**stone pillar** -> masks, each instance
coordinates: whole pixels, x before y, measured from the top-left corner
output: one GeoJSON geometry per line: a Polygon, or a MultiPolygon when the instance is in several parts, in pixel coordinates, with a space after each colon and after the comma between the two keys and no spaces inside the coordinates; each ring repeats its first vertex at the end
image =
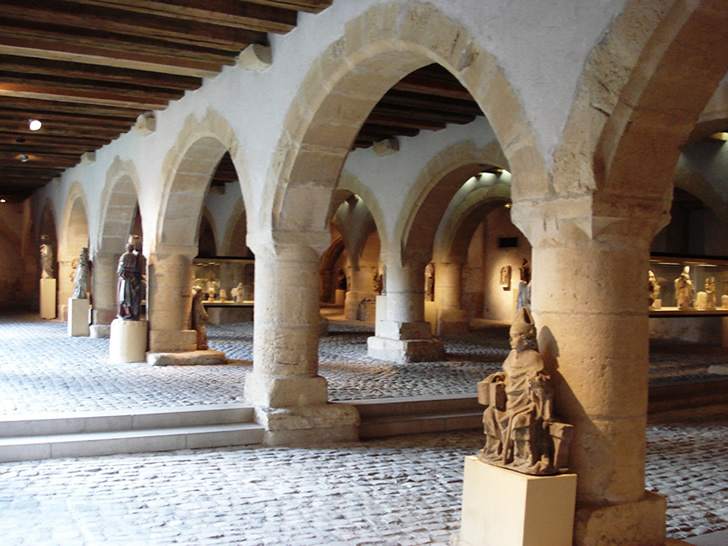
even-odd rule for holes
{"type": "Polygon", "coordinates": [[[73,292],[73,281],[75,274],[75,269],[73,266],[72,259],[61,259],[59,256],[58,265],[58,284],[57,288],[58,294],[58,301],[57,299],[58,311],[57,315],[60,321],[68,321],[68,307],[67,303],[73,292]]]}
{"type": "Polygon", "coordinates": [[[648,270],[649,246],[657,220],[628,217],[616,218],[582,217],[575,221],[559,217],[555,223],[536,210],[524,211],[522,206],[517,217],[526,218],[519,226],[533,243],[532,311],[539,331],[539,346],[554,382],[556,412],[576,429],[570,452],[570,469],[578,475],[577,506],[574,535],[576,544],[662,544],[665,536],[665,497],[645,491],[645,453],[648,386],[648,315],[645,280],[648,270]]]}
{"type": "Polygon", "coordinates": [[[449,335],[464,334],[469,331],[469,319],[467,311],[462,308],[462,275],[463,261],[451,261],[449,262],[437,262],[435,266],[435,299],[437,307],[437,326],[436,330],[438,335],[449,335]]]}
{"type": "Polygon", "coordinates": [[[307,444],[324,441],[355,440],[358,436],[359,417],[353,406],[328,404],[327,381],[318,374],[318,351],[320,320],[318,295],[319,279],[318,274],[319,256],[316,249],[302,245],[284,245],[273,251],[266,248],[254,248],[256,259],[254,351],[253,373],[246,378],[245,391],[246,400],[256,406],[257,420],[266,427],[266,442],[272,445],[307,444]]]}
{"type": "MultiPolygon", "coordinates": [[[[345,298],[344,309],[344,315],[346,320],[360,320],[359,309],[362,299],[375,296],[373,289],[373,279],[369,269],[363,270],[356,266],[350,267],[350,285],[347,290],[345,298]]],[[[373,317],[367,317],[367,321],[373,319],[373,317]]]]}
{"type": "Polygon", "coordinates": [[[386,256],[385,284],[386,302],[386,319],[377,324],[377,336],[368,338],[368,353],[370,357],[393,362],[422,362],[443,360],[445,355],[442,343],[431,337],[430,326],[424,319],[424,272],[426,264],[414,260],[403,266],[399,256],[386,256]]]}
{"type": "Polygon", "coordinates": [[[147,315],[149,322],[149,351],[153,353],[170,352],[183,352],[196,350],[196,331],[190,329],[191,293],[193,271],[192,260],[197,252],[197,248],[165,249],[157,248],[149,257],[147,265],[147,315]]]}
{"type": "Polygon", "coordinates": [[[108,252],[96,252],[92,259],[92,269],[91,273],[92,285],[91,291],[93,304],[92,309],[92,324],[90,328],[90,337],[106,338],[110,337],[110,325],[117,315],[117,300],[118,278],[116,271],[119,256],[108,252]]]}

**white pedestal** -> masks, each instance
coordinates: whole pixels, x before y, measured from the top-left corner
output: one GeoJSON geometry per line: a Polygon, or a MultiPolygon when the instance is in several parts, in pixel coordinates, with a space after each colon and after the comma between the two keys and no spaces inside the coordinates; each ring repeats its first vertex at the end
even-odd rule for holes
{"type": "Polygon", "coordinates": [[[68,336],[83,336],[88,337],[90,332],[89,327],[89,311],[90,303],[89,299],[78,299],[68,298],[68,336]]]}
{"type": "Polygon", "coordinates": [[[57,279],[44,278],[46,279],[40,279],[40,317],[43,319],[53,319],[57,317],[56,295],[57,279]]]}
{"type": "Polygon", "coordinates": [[[375,336],[380,336],[379,326],[382,321],[386,320],[386,296],[382,295],[377,295],[375,301],[376,301],[375,318],[375,336]]]}
{"type": "Polygon", "coordinates": [[[345,302],[346,290],[341,289],[337,289],[335,293],[335,305],[339,306],[343,306],[345,302]]]}
{"type": "Polygon", "coordinates": [[[517,545],[570,546],[572,542],[577,478],[575,474],[567,474],[552,476],[531,476],[483,463],[472,455],[465,459],[461,531],[455,542],[463,546],[513,546],[517,545]]]}
{"type": "Polygon", "coordinates": [[[123,320],[118,318],[111,322],[110,349],[109,363],[142,362],[146,361],[148,321],[144,320],[135,321],[129,320],[123,320]]]}
{"type": "Polygon", "coordinates": [[[435,302],[431,301],[425,301],[425,321],[430,323],[430,331],[431,335],[435,335],[436,331],[437,311],[437,306],[435,302]]]}

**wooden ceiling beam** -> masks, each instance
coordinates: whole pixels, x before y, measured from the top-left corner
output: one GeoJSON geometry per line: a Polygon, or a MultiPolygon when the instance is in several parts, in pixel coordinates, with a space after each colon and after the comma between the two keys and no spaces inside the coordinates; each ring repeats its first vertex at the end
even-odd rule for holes
{"type": "Polygon", "coordinates": [[[111,92],[100,92],[92,90],[70,89],[59,87],[36,85],[28,85],[20,83],[0,83],[0,96],[8,96],[84,104],[90,104],[108,106],[116,106],[128,108],[138,108],[142,110],[152,110],[165,108],[169,101],[148,96],[129,93],[111,92]]]}
{"type": "Polygon", "coordinates": [[[6,55],[0,55],[0,66],[4,71],[36,75],[59,77],[71,80],[92,80],[96,82],[107,82],[162,89],[168,89],[184,91],[197,88],[201,85],[202,79],[198,78],[155,73],[143,71],[67,62],[6,55]]]}
{"type": "MultiPolygon", "coordinates": [[[[295,28],[297,20],[297,12],[271,3],[263,4],[238,0],[206,0],[202,2],[196,0],[71,0],[77,4],[110,7],[145,16],[161,16],[168,19],[173,18],[179,21],[192,21],[196,24],[205,24],[263,33],[285,34],[295,28]]],[[[258,36],[247,43],[263,43],[264,36],[258,36]]]]}
{"type": "Polygon", "coordinates": [[[396,113],[379,111],[375,108],[366,120],[366,124],[374,124],[391,127],[412,128],[422,130],[439,130],[446,127],[446,122],[432,121],[423,119],[419,119],[408,116],[409,112],[398,112],[396,113]]]}
{"type": "Polygon", "coordinates": [[[166,41],[194,45],[240,49],[253,42],[260,42],[266,39],[265,33],[271,31],[263,28],[264,21],[258,21],[258,26],[236,27],[224,26],[200,20],[193,21],[184,18],[159,16],[152,13],[143,13],[115,8],[102,7],[76,2],[53,0],[3,0],[2,12],[5,17],[38,23],[82,28],[145,38],[151,36],[166,41]]]}
{"type": "Polygon", "coordinates": [[[248,0],[248,2],[257,4],[275,6],[287,9],[312,13],[318,13],[331,6],[333,0],[248,0]]]}
{"type": "Polygon", "coordinates": [[[409,108],[417,108],[425,110],[435,110],[475,116],[485,115],[474,100],[462,100],[410,92],[391,90],[384,95],[378,104],[385,106],[392,106],[409,108]]]}
{"type": "Polygon", "coordinates": [[[147,41],[140,40],[134,41],[105,37],[90,38],[79,34],[65,34],[41,29],[37,30],[21,29],[0,18],[0,54],[88,64],[187,76],[199,78],[213,77],[219,73],[223,65],[234,63],[234,55],[226,56],[219,52],[211,52],[189,48],[160,47],[147,41]]]}
{"type": "Polygon", "coordinates": [[[16,110],[27,113],[28,117],[35,117],[39,118],[46,114],[61,113],[69,115],[76,115],[97,117],[104,118],[119,118],[128,119],[133,123],[138,115],[140,109],[134,108],[110,107],[99,105],[79,105],[71,103],[31,99],[7,96],[0,101],[0,109],[9,110],[9,111],[16,110]]]}
{"type": "Polygon", "coordinates": [[[8,145],[43,146],[47,149],[66,147],[75,147],[82,152],[97,149],[112,141],[103,137],[92,138],[75,136],[41,135],[30,135],[23,133],[2,132],[0,135],[0,147],[8,145]],[[20,137],[25,142],[16,142],[20,137]]]}

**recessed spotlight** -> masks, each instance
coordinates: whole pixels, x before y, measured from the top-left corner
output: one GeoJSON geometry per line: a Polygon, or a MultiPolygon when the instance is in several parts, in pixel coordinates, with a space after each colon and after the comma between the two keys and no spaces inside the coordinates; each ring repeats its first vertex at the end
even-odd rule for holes
{"type": "Polygon", "coordinates": [[[25,154],[21,154],[19,159],[20,159],[21,162],[27,162],[29,159],[27,155],[25,154]]]}
{"type": "Polygon", "coordinates": [[[6,201],[6,199],[4,198],[0,198],[0,203],[5,203],[6,201]]]}
{"type": "Polygon", "coordinates": [[[16,139],[16,143],[17,143],[21,144],[26,142],[26,139],[21,137],[20,137],[16,139]]]}
{"type": "Polygon", "coordinates": [[[507,203],[503,206],[507,209],[509,209],[513,206],[512,205],[511,203],[507,203]]]}
{"type": "Polygon", "coordinates": [[[42,123],[40,120],[34,119],[30,119],[29,122],[29,129],[32,131],[37,131],[42,127],[42,123]]]}

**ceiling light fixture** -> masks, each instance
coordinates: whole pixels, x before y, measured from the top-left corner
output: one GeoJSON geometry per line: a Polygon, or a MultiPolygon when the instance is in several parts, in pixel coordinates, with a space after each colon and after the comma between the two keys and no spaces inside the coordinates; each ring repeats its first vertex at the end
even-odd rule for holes
{"type": "Polygon", "coordinates": [[[27,155],[25,154],[21,154],[19,159],[20,159],[21,162],[27,162],[29,159],[27,155]]]}
{"type": "Polygon", "coordinates": [[[32,131],[37,131],[42,127],[42,123],[40,120],[34,119],[30,119],[29,122],[29,129],[32,131]]]}
{"type": "Polygon", "coordinates": [[[6,199],[4,198],[0,198],[0,203],[5,203],[6,201],[6,199]]]}

